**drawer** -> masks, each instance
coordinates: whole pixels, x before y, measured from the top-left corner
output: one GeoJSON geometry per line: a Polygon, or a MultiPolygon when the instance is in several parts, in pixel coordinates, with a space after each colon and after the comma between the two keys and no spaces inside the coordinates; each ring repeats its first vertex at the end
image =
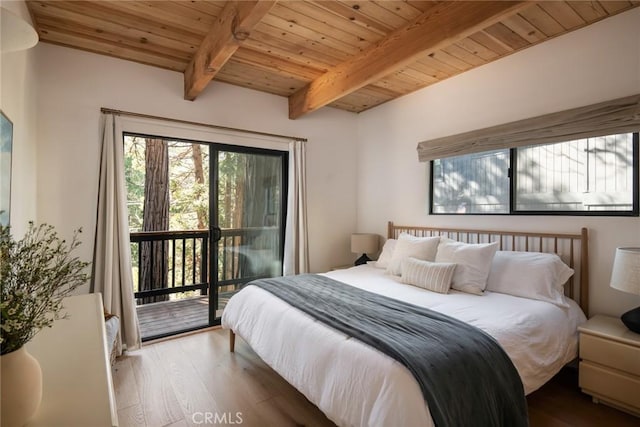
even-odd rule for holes
{"type": "Polygon", "coordinates": [[[580,337],[580,358],[584,360],[597,363],[605,366],[609,366],[622,371],[631,373],[640,377],[640,347],[634,347],[629,345],[587,334],[581,332],[580,337]]]}
{"type": "Polygon", "coordinates": [[[585,362],[580,362],[579,369],[579,386],[587,393],[591,391],[603,397],[607,397],[611,399],[636,408],[640,408],[640,377],[626,376],[615,371],[585,362]]]}

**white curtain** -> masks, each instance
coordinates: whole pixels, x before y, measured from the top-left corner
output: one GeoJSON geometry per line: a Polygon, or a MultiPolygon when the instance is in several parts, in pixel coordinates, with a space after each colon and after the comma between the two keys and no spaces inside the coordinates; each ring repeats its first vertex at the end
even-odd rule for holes
{"type": "Polygon", "coordinates": [[[300,274],[309,272],[308,236],[307,225],[306,196],[306,168],[305,164],[306,148],[306,141],[295,140],[289,143],[289,175],[288,194],[287,215],[285,235],[284,271],[284,275],[300,274]]]}
{"type": "Polygon", "coordinates": [[[123,143],[120,132],[116,132],[117,118],[112,114],[103,114],[103,128],[96,231],[93,266],[92,291],[102,293],[105,309],[120,318],[120,333],[116,345],[117,355],[122,354],[123,346],[128,350],[137,349],[142,345],[134,297],[128,225],[127,198],[125,183],[123,143]]]}

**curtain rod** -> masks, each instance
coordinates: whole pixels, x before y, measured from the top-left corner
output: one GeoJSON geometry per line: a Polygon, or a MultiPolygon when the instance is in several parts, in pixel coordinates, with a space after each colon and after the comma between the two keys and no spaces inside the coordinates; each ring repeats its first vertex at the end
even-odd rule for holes
{"type": "Polygon", "coordinates": [[[286,135],[268,133],[264,132],[236,128],[210,124],[177,119],[138,113],[112,109],[101,107],[101,113],[109,113],[119,115],[155,119],[167,121],[184,124],[200,126],[214,129],[231,131],[251,134],[272,137],[292,139],[298,141],[308,142],[308,140],[304,138],[286,135]]]}

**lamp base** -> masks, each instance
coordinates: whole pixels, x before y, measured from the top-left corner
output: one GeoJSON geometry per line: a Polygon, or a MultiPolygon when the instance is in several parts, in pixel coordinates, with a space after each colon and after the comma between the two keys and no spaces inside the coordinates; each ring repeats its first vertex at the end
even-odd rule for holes
{"type": "Polygon", "coordinates": [[[621,320],[628,329],[636,333],[640,334],[640,307],[631,310],[625,313],[621,316],[621,320]]]}
{"type": "Polygon", "coordinates": [[[371,259],[365,254],[362,255],[362,256],[355,261],[354,265],[356,266],[360,265],[365,264],[369,261],[371,261],[371,259]]]}

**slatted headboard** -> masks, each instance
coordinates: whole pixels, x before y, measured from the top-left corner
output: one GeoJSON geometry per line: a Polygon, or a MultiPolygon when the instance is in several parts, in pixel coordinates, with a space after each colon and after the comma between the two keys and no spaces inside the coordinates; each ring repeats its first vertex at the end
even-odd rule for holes
{"type": "Polygon", "coordinates": [[[499,242],[499,250],[525,251],[555,253],[559,255],[563,261],[576,271],[565,287],[565,293],[579,304],[584,313],[588,316],[589,295],[588,244],[588,228],[582,228],[580,234],[540,233],[530,232],[446,228],[432,227],[395,225],[393,222],[388,222],[388,238],[397,239],[402,232],[421,237],[443,236],[466,243],[484,243],[499,242]]]}

